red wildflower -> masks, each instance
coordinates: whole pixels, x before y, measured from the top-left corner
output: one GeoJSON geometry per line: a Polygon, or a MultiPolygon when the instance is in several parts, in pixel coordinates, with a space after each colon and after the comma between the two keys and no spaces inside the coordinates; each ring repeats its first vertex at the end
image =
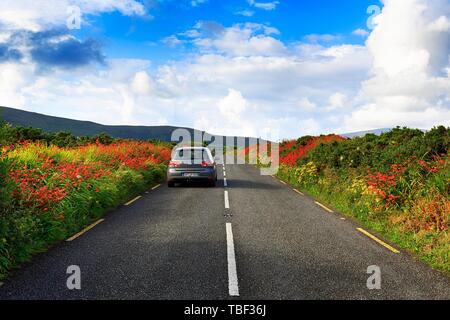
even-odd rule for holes
{"type": "MultiPolygon", "coordinates": [[[[171,154],[170,149],[165,146],[159,146],[148,142],[125,141],[107,145],[96,145],[94,151],[97,152],[102,161],[84,163],[84,159],[71,162],[59,162],[43,152],[37,155],[39,160],[34,164],[37,168],[30,167],[13,162],[12,169],[8,174],[8,180],[13,182],[17,186],[12,195],[27,207],[36,208],[44,212],[48,211],[73,191],[84,187],[89,190],[93,187],[87,182],[91,180],[96,180],[108,175],[122,165],[137,170],[146,170],[148,165],[169,162],[171,154]]],[[[92,153],[92,145],[70,149],[66,148],[51,147],[51,151],[57,153],[63,150],[75,151],[80,155],[92,153]]],[[[24,142],[20,148],[31,146],[28,142],[24,142]]],[[[94,192],[101,192],[98,188],[94,192]]]]}
{"type": "MultiPolygon", "coordinates": [[[[294,166],[297,164],[297,160],[305,157],[308,153],[319,145],[323,143],[327,143],[344,140],[344,138],[340,136],[334,135],[326,135],[328,136],[315,137],[311,138],[305,145],[301,145],[296,147],[290,152],[280,158],[280,163],[290,166],[294,166]]],[[[286,144],[288,146],[292,145],[292,141],[286,144]]],[[[285,148],[285,150],[289,148],[285,148]]]]}

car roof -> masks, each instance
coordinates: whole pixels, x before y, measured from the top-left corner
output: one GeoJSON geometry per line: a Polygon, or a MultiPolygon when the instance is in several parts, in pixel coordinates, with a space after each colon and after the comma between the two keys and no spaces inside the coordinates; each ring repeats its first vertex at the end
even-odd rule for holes
{"type": "Polygon", "coordinates": [[[206,147],[182,147],[175,149],[178,150],[188,150],[186,149],[195,150],[210,150],[206,147]]]}

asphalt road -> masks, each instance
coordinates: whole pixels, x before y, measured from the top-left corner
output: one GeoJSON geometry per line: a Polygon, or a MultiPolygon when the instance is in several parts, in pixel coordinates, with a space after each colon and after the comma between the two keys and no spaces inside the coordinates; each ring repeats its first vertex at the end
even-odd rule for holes
{"type": "Polygon", "coordinates": [[[223,171],[220,165],[218,187],[188,186],[173,188],[161,187],[143,194],[141,198],[106,215],[105,220],[71,242],[64,242],[37,256],[30,263],[14,273],[0,288],[0,299],[266,299],[450,299],[450,279],[403,252],[395,253],[358,231],[356,224],[336,213],[331,213],[316,204],[314,200],[296,193],[288,186],[269,176],[261,176],[257,167],[245,165],[226,165],[226,188],[223,171]],[[68,290],[66,283],[68,277],[67,268],[72,265],[79,266],[81,271],[81,290],[68,290]],[[381,289],[368,290],[367,285],[367,267],[377,265],[381,272],[381,289]]]}

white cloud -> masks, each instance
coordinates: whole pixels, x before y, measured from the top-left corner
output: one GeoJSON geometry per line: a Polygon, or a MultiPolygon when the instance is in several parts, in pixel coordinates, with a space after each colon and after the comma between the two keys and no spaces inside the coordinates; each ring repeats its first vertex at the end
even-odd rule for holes
{"type": "Polygon", "coordinates": [[[228,89],[228,94],[226,97],[219,101],[218,106],[221,114],[230,120],[235,120],[240,121],[240,115],[247,109],[248,103],[239,91],[232,89],[228,89]]]}
{"type": "Polygon", "coordinates": [[[201,23],[197,25],[198,36],[193,43],[206,52],[217,52],[233,56],[248,56],[261,55],[265,56],[284,55],[287,50],[283,43],[272,36],[280,33],[277,29],[269,26],[253,23],[247,23],[245,24],[237,24],[231,27],[219,29],[220,27],[216,26],[217,31],[212,34],[203,37],[201,32],[204,27],[201,23]]]}
{"type": "MultiPolygon", "coordinates": [[[[78,119],[96,121],[101,123],[112,124],[122,123],[137,124],[142,107],[137,97],[150,88],[142,83],[144,78],[141,73],[136,76],[136,70],[141,70],[148,67],[148,62],[135,60],[114,60],[109,62],[107,70],[92,73],[85,70],[76,72],[61,71],[49,73],[35,73],[33,64],[19,65],[19,64],[10,67],[18,69],[17,74],[22,77],[16,82],[15,87],[8,88],[9,95],[0,93],[0,104],[42,113],[78,119]]],[[[10,83],[12,72],[7,72],[3,63],[0,67],[0,79],[7,76],[10,83]]]]}
{"type": "Polygon", "coordinates": [[[164,38],[162,42],[168,46],[171,47],[175,47],[182,44],[184,42],[177,37],[178,36],[173,35],[165,38],[164,38]]]}
{"type": "Polygon", "coordinates": [[[250,10],[241,10],[234,13],[237,15],[239,15],[247,17],[252,17],[255,13],[254,11],[250,10]]]}
{"type": "Polygon", "coordinates": [[[201,33],[196,29],[191,29],[179,34],[181,36],[187,37],[193,39],[200,37],[201,37],[201,33]]]}
{"type": "MultiPolygon", "coordinates": [[[[376,18],[377,26],[369,35],[366,46],[345,44],[333,45],[321,43],[328,39],[322,35],[307,43],[289,44],[278,40],[279,31],[269,25],[249,23],[225,27],[215,22],[201,22],[191,29],[168,40],[194,44],[194,53],[184,60],[153,66],[148,60],[108,59],[104,65],[68,71],[56,69],[43,73],[33,61],[0,63],[0,104],[49,114],[110,124],[136,124],[149,125],[166,124],[197,127],[215,133],[259,136],[263,134],[265,128],[278,129],[281,137],[292,138],[302,135],[344,131],[362,130],[401,125],[428,128],[437,124],[450,125],[450,72],[449,57],[450,39],[447,25],[449,14],[447,0],[436,0],[431,3],[424,0],[386,0],[382,14],[376,18]]],[[[25,8],[22,22],[29,29],[46,27],[50,20],[25,8]]],[[[96,10],[109,10],[112,0],[97,2],[96,10]]],[[[139,10],[121,8],[115,0],[115,8],[125,14],[141,14],[139,10]]]]}
{"type": "Polygon", "coordinates": [[[317,107],[317,105],[313,102],[312,102],[306,97],[304,97],[297,101],[297,106],[301,109],[307,112],[312,112],[316,111],[317,107]]]}
{"type": "Polygon", "coordinates": [[[191,6],[196,7],[209,1],[207,0],[192,0],[191,2],[191,6]]]}
{"type": "MultiPolygon", "coordinates": [[[[15,101],[4,95],[0,96],[0,104],[49,114],[110,124],[130,124],[153,125],[161,123],[183,126],[194,126],[217,134],[264,135],[264,128],[278,129],[281,137],[294,137],[299,134],[318,133],[328,130],[324,121],[305,115],[305,111],[315,109],[314,116],[322,111],[316,105],[325,105],[329,102],[323,98],[348,89],[350,82],[356,91],[361,78],[361,71],[367,68],[367,61],[358,47],[335,56],[323,56],[329,49],[319,47],[317,52],[307,59],[302,56],[287,54],[283,56],[232,56],[217,54],[201,54],[191,61],[182,61],[159,66],[156,71],[150,71],[150,62],[143,60],[107,60],[107,67],[96,72],[81,69],[76,75],[63,70],[34,76],[32,66],[28,64],[29,74],[24,73],[21,82],[6,91],[16,94],[15,101]]],[[[0,68],[0,74],[4,73],[5,68],[0,68]]]]}
{"type": "Polygon", "coordinates": [[[131,85],[132,88],[135,93],[143,95],[147,95],[155,92],[154,87],[154,82],[146,71],[140,71],[135,74],[133,79],[131,85]]]}
{"type": "Polygon", "coordinates": [[[22,90],[23,87],[29,84],[29,79],[33,79],[34,68],[18,64],[10,63],[4,63],[0,65],[0,105],[5,106],[20,106],[24,104],[25,100],[22,90]]]}
{"type": "Polygon", "coordinates": [[[142,16],[146,15],[146,10],[144,5],[138,1],[134,0],[55,0],[38,1],[32,0],[4,0],[0,2],[0,21],[5,29],[14,30],[28,30],[36,32],[58,26],[65,25],[66,21],[69,17],[68,8],[71,6],[76,6],[80,8],[82,16],[91,15],[95,15],[104,12],[110,12],[117,11],[124,15],[130,16],[135,15],[142,16]]]}
{"type": "Polygon", "coordinates": [[[369,31],[368,31],[364,29],[358,28],[359,29],[355,29],[352,33],[352,34],[357,35],[363,37],[367,37],[369,35],[369,31]]]}
{"type": "Polygon", "coordinates": [[[442,32],[446,32],[450,31],[450,19],[445,16],[440,16],[440,17],[433,21],[428,25],[428,29],[431,31],[442,32]]]}
{"type": "Polygon", "coordinates": [[[253,0],[248,0],[246,1],[250,4],[249,5],[256,7],[256,8],[268,11],[275,10],[276,8],[280,3],[279,1],[261,2],[253,0]]]}
{"type": "MultiPolygon", "coordinates": [[[[178,36],[184,41],[192,41],[201,48],[200,52],[189,60],[167,63],[150,69],[150,62],[145,60],[115,59],[106,61],[105,65],[96,69],[86,68],[70,72],[57,69],[44,73],[34,73],[35,64],[30,61],[25,64],[27,71],[21,70],[18,74],[22,80],[15,85],[3,88],[0,97],[0,104],[49,114],[110,124],[134,124],[151,125],[166,123],[182,126],[194,126],[218,134],[264,135],[264,128],[279,129],[281,137],[294,137],[312,130],[316,133],[327,129],[327,120],[313,117],[323,117],[324,108],[317,108],[329,104],[326,99],[337,92],[356,92],[360,83],[365,77],[370,61],[363,47],[347,45],[327,48],[319,45],[310,45],[309,50],[291,50],[274,37],[280,31],[270,26],[250,23],[225,27],[211,23],[206,26],[201,23],[188,32],[178,36]],[[315,113],[305,118],[305,111],[315,113]]],[[[10,77],[5,68],[0,67],[0,76],[10,77]]]]}
{"type": "Polygon", "coordinates": [[[347,130],[356,131],[393,127],[406,125],[413,128],[420,128],[427,129],[435,125],[439,125],[450,126],[450,110],[445,107],[430,107],[419,111],[409,110],[398,110],[396,107],[392,108],[392,105],[385,107],[374,104],[365,105],[365,106],[352,113],[351,117],[347,120],[347,130]]]}
{"type": "Polygon", "coordinates": [[[343,94],[339,92],[337,92],[335,93],[329,97],[328,101],[329,103],[327,107],[326,108],[327,111],[333,111],[344,107],[347,99],[346,95],[343,94]]]}
{"type": "Polygon", "coordinates": [[[337,40],[340,38],[339,36],[330,34],[310,34],[303,37],[308,41],[313,43],[322,42],[329,42],[337,40]]]}
{"type": "Polygon", "coordinates": [[[362,83],[362,89],[360,97],[365,101],[362,106],[348,116],[346,122],[346,129],[358,127],[360,129],[403,125],[427,128],[437,124],[450,124],[450,81],[449,72],[450,38],[448,32],[448,16],[450,12],[450,8],[447,1],[436,0],[432,3],[424,0],[384,0],[385,5],[380,15],[376,17],[376,27],[371,33],[367,41],[367,47],[373,57],[372,77],[362,83]]]}
{"type": "Polygon", "coordinates": [[[206,125],[206,129],[217,134],[232,135],[237,131],[245,135],[256,135],[256,132],[254,124],[252,120],[248,118],[249,103],[243,96],[241,92],[234,89],[228,89],[228,94],[217,102],[218,112],[220,113],[212,114],[208,117],[203,117],[201,121],[206,125]]]}

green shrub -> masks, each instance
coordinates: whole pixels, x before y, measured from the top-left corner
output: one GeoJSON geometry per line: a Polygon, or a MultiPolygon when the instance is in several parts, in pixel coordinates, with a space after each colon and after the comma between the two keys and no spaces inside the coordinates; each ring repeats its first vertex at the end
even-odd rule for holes
{"type": "MultiPolygon", "coordinates": [[[[404,128],[396,128],[379,136],[371,134],[361,137],[319,145],[298,161],[295,167],[281,166],[278,173],[279,177],[345,214],[356,218],[367,227],[383,235],[400,246],[418,254],[425,261],[437,268],[450,272],[448,240],[450,236],[450,170],[449,166],[450,128],[439,126],[425,133],[420,130],[404,128]]],[[[297,145],[311,138],[306,137],[297,140],[297,145]]]]}

